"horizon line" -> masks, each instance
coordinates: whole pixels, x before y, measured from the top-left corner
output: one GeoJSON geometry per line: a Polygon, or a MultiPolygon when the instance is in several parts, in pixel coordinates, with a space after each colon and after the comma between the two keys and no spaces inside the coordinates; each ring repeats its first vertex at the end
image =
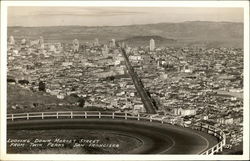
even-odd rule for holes
{"type": "Polygon", "coordinates": [[[42,26],[28,26],[14,25],[8,26],[7,24],[7,27],[122,27],[126,26],[143,25],[148,25],[165,24],[176,24],[180,23],[197,22],[201,22],[218,23],[239,23],[244,24],[244,22],[236,21],[201,21],[197,20],[195,21],[188,21],[172,22],[164,22],[154,23],[140,24],[136,24],[120,25],[95,25],[97,26],[89,25],[91,26],[85,25],[54,25],[54,26],[52,25],[48,26],[50,25],[42,26]]]}

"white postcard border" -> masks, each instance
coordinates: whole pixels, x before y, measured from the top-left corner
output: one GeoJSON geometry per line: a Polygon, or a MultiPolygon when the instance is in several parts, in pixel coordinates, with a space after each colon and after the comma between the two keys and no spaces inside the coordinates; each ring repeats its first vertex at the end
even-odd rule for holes
{"type": "Polygon", "coordinates": [[[209,160],[240,160],[249,159],[249,98],[249,30],[249,3],[245,1],[176,1],[130,1],[131,2],[125,1],[70,1],[22,1],[1,1],[1,69],[1,137],[1,160],[70,160],[209,160]],[[10,6],[97,6],[104,7],[111,6],[142,7],[239,7],[244,8],[244,99],[244,129],[243,140],[244,138],[243,147],[243,155],[212,155],[207,156],[187,155],[69,155],[55,154],[57,155],[41,154],[31,154],[27,155],[23,154],[6,154],[6,90],[7,57],[7,7],[10,6]]]}

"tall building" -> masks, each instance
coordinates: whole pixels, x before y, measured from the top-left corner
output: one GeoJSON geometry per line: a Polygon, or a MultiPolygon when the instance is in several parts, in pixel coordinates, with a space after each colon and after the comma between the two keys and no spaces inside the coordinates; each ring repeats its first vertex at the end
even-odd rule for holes
{"type": "Polygon", "coordinates": [[[115,39],[111,39],[109,42],[109,48],[113,48],[117,45],[115,45],[115,42],[116,44],[115,39]]]}
{"type": "Polygon", "coordinates": [[[12,36],[10,36],[9,39],[9,43],[10,45],[14,45],[15,43],[14,37],[12,36]]]}
{"type": "Polygon", "coordinates": [[[42,36],[40,36],[39,40],[39,44],[43,44],[44,42],[44,40],[42,36]]]}
{"type": "Polygon", "coordinates": [[[21,41],[21,45],[26,45],[26,39],[22,39],[21,41]]]}
{"type": "Polygon", "coordinates": [[[78,39],[74,39],[73,42],[73,52],[78,52],[79,50],[79,43],[78,39]]]}
{"type": "Polygon", "coordinates": [[[26,47],[26,39],[22,39],[21,42],[21,49],[25,49],[26,47]]]}
{"type": "Polygon", "coordinates": [[[123,48],[127,48],[127,46],[124,41],[123,43],[122,41],[121,46],[123,48]]]}
{"type": "Polygon", "coordinates": [[[111,43],[112,47],[114,47],[116,46],[116,42],[115,39],[111,39],[112,45],[111,43]]]}
{"type": "Polygon", "coordinates": [[[99,42],[98,38],[95,38],[94,42],[94,46],[99,46],[99,42]]]}
{"type": "Polygon", "coordinates": [[[51,44],[49,47],[49,51],[54,52],[56,51],[56,49],[55,45],[51,44]]]}
{"type": "Polygon", "coordinates": [[[44,40],[42,36],[40,36],[39,40],[39,44],[41,49],[44,49],[44,40]]]}
{"type": "Polygon", "coordinates": [[[102,54],[108,54],[109,50],[108,46],[105,44],[102,49],[102,54]]]}
{"type": "Polygon", "coordinates": [[[155,43],[154,39],[151,39],[150,42],[150,51],[154,51],[155,49],[155,43]]]}
{"type": "Polygon", "coordinates": [[[108,46],[105,44],[103,48],[104,48],[105,51],[108,51],[108,46]]]}

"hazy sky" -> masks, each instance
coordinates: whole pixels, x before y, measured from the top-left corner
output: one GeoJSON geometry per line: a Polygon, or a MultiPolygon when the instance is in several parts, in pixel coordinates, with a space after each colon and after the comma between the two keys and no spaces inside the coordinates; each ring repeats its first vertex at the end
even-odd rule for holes
{"type": "Polygon", "coordinates": [[[145,24],[167,22],[199,21],[222,21],[239,22],[243,22],[243,8],[202,8],[166,7],[108,7],[8,7],[8,26],[59,26],[70,25],[93,26],[117,26],[122,25],[141,24],[145,24]]]}

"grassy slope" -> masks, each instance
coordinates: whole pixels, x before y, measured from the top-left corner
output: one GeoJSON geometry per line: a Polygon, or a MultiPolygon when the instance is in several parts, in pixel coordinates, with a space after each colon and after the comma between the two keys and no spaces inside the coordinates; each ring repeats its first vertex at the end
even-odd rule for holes
{"type": "Polygon", "coordinates": [[[59,100],[54,96],[45,95],[43,92],[35,92],[35,93],[28,89],[22,87],[18,85],[8,85],[7,91],[8,95],[8,99],[7,102],[11,104],[17,103],[19,104],[26,105],[32,103],[43,103],[45,104],[58,103],[61,101],[59,100]]]}
{"type": "Polygon", "coordinates": [[[78,111],[101,111],[105,110],[103,108],[91,106],[92,107],[80,107],[76,105],[72,105],[72,103],[76,103],[78,100],[77,98],[70,96],[65,97],[63,100],[59,99],[55,96],[50,95],[43,92],[34,92],[28,89],[22,87],[18,85],[8,85],[7,90],[7,113],[18,113],[35,112],[56,111],[73,111],[71,110],[78,111]],[[12,105],[16,105],[16,104],[24,106],[22,108],[18,107],[15,109],[11,108],[12,105]],[[38,103],[39,105],[38,107],[32,108],[32,103],[38,103]],[[59,102],[65,105],[58,106],[59,102]]]}
{"type": "Polygon", "coordinates": [[[36,109],[32,109],[31,106],[34,104],[32,103],[37,103],[44,107],[45,108],[44,104],[57,104],[64,101],[62,101],[58,99],[54,96],[46,95],[42,92],[33,92],[30,90],[22,87],[18,85],[8,85],[7,88],[7,109],[8,113],[25,112],[36,111],[36,109]],[[12,109],[11,106],[16,104],[24,106],[23,107],[23,108],[12,109]]]}

